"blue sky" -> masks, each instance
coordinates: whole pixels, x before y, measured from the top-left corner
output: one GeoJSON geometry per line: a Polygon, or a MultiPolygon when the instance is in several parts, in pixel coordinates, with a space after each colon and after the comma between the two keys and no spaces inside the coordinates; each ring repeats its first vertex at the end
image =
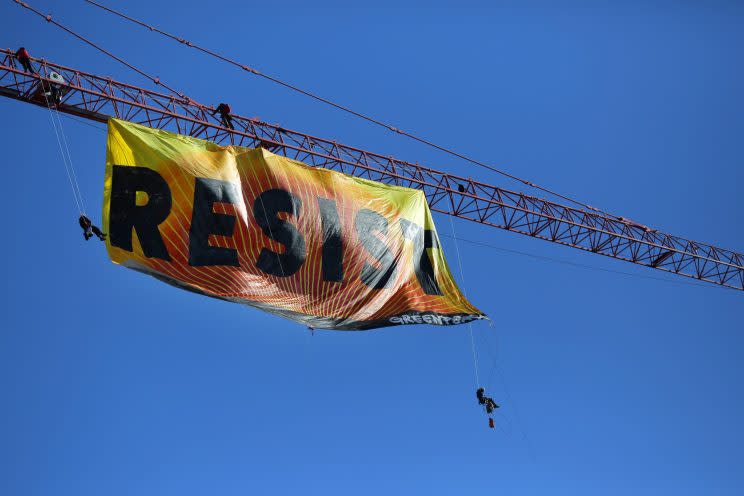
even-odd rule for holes
{"type": "MultiPolygon", "coordinates": [[[[458,236],[497,248],[460,243],[464,274],[454,271],[473,302],[492,317],[494,326],[474,325],[481,379],[502,408],[493,432],[475,403],[473,365],[467,328],[402,327],[362,333],[308,332],[304,327],[254,310],[190,294],[109,263],[103,244],[83,241],[48,114],[42,108],[1,100],[5,200],[0,358],[0,495],[361,494],[473,494],[484,491],[511,494],[741,494],[744,487],[743,295],[463,221],[454,221],[458,236]]],[[[271,73],[584,201],[667,232],[743,251],[744,69],[744,6],[739,2],[523,2],[392,4],[219,2],[113,1],[109,4],[271,73]]],[[[230,102],[235,112],[516,189],[502,178],[380,130],[119,21],[80,3],[33,0],[33,4],[203,103],[230,102]]],[[[147,87],[149,83],[8,1],[0,6],[3,47],[27,46],[33,55],[147,87]]],[[[100,130],[65,118],[64,127],[86,201],[99,221],[106,135],[100,130]]],[[[442,237],[451,266],[456,266],[454,244],[442,237]]],[[[449,218],[437,218],[440,234],[451,234],[449,218]]]]}

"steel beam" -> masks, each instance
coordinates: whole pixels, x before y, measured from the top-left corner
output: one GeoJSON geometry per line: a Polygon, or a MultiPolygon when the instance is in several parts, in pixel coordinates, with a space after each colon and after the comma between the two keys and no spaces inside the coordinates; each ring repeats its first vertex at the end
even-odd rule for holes
{"type": "Polygon", "coordinates": [[[57,109],[61,112],[105,123],[110,116],[152,127],[201,138],[218,143],[252,147],[261,146],[273,152],[313,165],[380,182],[424,190],[431,210],[464,219],[667,272],[744,291],[744,255],[733,251],[663,233],[620,217],[573,207],[455,175],[341,144],[254,119],[233,115],[234,129],[225,128],[212,113],[212,108],[182,97],[141,88],[38,59],[33,60],[38,75],[24,72],[9,50],[0,50],[0,95],[45,107],[46,102],[39,92],[42,84],[53,84],[48,75],[53,71],[62,76],[67,83],[63,88],[65,93],[57,109]]]}

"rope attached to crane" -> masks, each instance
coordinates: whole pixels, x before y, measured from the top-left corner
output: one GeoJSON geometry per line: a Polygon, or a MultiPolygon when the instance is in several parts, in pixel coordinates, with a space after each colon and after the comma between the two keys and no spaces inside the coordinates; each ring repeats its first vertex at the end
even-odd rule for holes
{"type": "Polygon", "coordinates": [[[378,119],[352,109],[348,107],[265,73],[261,72],[254,68],[214,51],[198,45],[184,38],[167,32],[159,28],[127,15],[93,0],[84,0],[88,3],[114,15],[178,42],[186,46],[202,52],[223,62],[230,64],[250,73],[342,111],[433,148],[514,180],[528,186],[544,192],[592,211],[611,216],[614,216],[592,206],[546,188],[456,151],[395,127],[378,119]]]}
{"type": "Polygon", "coordinates": [[[86,215],[86,209],[82,193],[77,178],[64,128],[56,106],[56,102],[50,102],[49,97],[54,95],[52,88],[52,83],[46,82],[44,76],[41,72],[37,72],[41,87],[42,94],[45,100],[57,141],[64,167],[69,181],[76,206],[80,215],[86,215]]]}

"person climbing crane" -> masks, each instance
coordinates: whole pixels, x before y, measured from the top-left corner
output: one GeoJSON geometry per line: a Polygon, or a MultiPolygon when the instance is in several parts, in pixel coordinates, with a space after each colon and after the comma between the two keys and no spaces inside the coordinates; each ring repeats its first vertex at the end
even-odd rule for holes
{"type": "Polygon", "coordinates": [[[225,103],[220,103],[212,113],[212,115],[219,113],[221,123],[225,127],[230,129],[234,129],[232,121],[231,113],[231,109],[229,105],[225,103]]]}
{"type": "Polygon", "coordinates": [[[35,73],[31,64],[31,59],[29,53],[25,47],[21,47],[16,51],[15,56],[20,63],[23,68],[25,72],[33,74],[35,73]]]}
{"type": "Polygon", "coordinates": [[[479,405],[483,405],[489,417],[489,427],[494,429],[494,421],[491,415],[495,409],[500,408],[491,397],[485,396],[485,389],[481,387],[477,389],[476,394],[478,401],[479,405]]]}

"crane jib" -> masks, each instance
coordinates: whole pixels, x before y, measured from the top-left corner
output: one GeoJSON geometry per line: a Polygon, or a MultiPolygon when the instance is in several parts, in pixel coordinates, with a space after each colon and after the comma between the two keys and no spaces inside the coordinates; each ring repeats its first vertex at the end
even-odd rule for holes
{"type": "Polygon", "coordinates": [[[389,184],[411,187],[424,191],[431,210],[497,228],[503,229],[662,271],[744,291],[744,254],[650,229],[622,217],[568,206],[549,200],[495,186],[467,177],[462,177],[292,130],[277,125],[233,115],[235,129],[225,129],[211,113],[211,109],[180,95],[167,94],[127,84],[39,59],[32,59],[40,75],[29,74],[20,69],[10,50],[0,50],[0,95],[44,107],[44,102],[34,98],[40,86],[40,76],[46,78],[53,70],[66,81],[65,93],[57,108],[61,112],[100,122],[112,117],[220,143],[255,147],[263,146],[278,154],[297,159],[306,163],[389,184]]]}

